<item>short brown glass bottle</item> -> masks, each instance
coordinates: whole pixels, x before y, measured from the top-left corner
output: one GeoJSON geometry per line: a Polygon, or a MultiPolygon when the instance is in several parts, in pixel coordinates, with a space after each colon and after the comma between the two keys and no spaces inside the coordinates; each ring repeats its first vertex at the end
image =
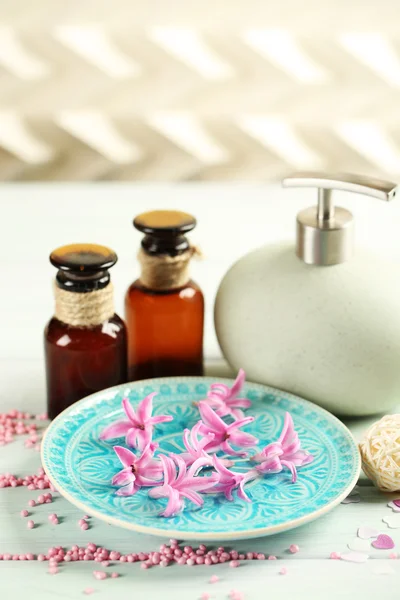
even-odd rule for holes
{"type": "Polygon", "coordinates": [[[113,302],[113,291],[108,270],[117,262],[117,255],[107,247],[91,244],[73,244],[56,249],[50,256],[50,261],[58,270],[55,282],[55,294],[56,304],[55,315],[46,326],[44,336],[47,385],[47,402],[49,419],[53,419],[63,410],[78,400],[95,392],[127,381],[127,337],[125,324],[114,311],[113,302]]]}
{"type": "Polygon", "coordinates": [[[134,220],[134,226],[145,235],[142,241],[139,257],[142,269],[140,277],[128,289],[125,300],[126,319],[128,331],[128,369],[130,381],[155,377],[203,374],[203,345],[204,299],[201,288],[188,277],[188,265],[194,251],[184,234],[192,230],[196,224],[195,218],[186,213],[175,211],[153,211],[139,215],[134,220]]]}

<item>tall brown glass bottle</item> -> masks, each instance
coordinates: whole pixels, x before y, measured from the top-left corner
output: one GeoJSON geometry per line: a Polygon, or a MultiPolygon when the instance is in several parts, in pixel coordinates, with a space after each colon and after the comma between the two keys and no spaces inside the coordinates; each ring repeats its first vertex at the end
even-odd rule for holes
{"type": "Polygon", "coordinates": [[[148,213],[144,213],[135,218],[134,226],[145,235],[142,241],[139,257],[142,268],[140,278],[133,282],[126,294],[125,304],[128,333],[128,369],[130,381],[162,376],[185,375],[203,375],[203,347],[204,299],[201,288],[189,278],[188,267],[193,250],[184,234],[195,228],[196,220],[190,215],[176,211],[153,211],[148,213]]]}
{"type": "Polygon", "coordinates": [[[89,244],[75,244],[59,248],[50,255],[50,261],[58,270],[55,283],[56,309],[55,315],[46,326],[44,336],[47,385],[47,395],[48,415],[52,419],[63,410],[78,400],[95,392],[127,381],[127,337],[125,324],[113,310],[113,292],[108,269],[114,265],[117,260],[116,254],[106,247],[89,244]]]}

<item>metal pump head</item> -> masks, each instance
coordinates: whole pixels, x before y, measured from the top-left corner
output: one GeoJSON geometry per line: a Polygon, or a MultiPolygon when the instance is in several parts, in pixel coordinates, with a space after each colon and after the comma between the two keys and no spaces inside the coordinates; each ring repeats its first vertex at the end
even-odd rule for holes
{"type": "Polygon", "coordinates": [[[325,266],[340,264],[351,258],[354,252],[354,219],[352,213],[343,208],[334,206],[332,195],[333,190],[347,191],[362,194],[386,201],[393,200],[398,192],[398,186],[393,183],[351,174],[330,174],[301,172],[284,179],[282,183],[283,187],[306,187],[318,189],[318,205],[301,211],[297,216],[296,255],[307,264],[325,266]]]}

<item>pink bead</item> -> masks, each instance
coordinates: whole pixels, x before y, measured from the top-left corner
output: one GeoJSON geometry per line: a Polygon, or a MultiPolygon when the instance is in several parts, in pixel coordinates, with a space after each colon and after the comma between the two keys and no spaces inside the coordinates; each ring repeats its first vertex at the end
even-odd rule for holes
{"type": "Polygon", "coordinates": [[[161,560],[160,564],[160,568],[161,567],[163,568],[168,567],[169,563],[169,561],[165,560],[161,560]]]}
{"type": "Polygon", "coordinates": [[[257,559],[260,560],[265,560],[265,555],[263,553],[259,553],[258,555],[257,553],[257,559]]]}
{"type": "Polygon", "coordinates": [[[94,577],[98,580],[103,580],[107,578],[107,573],[100,571],[93,571],[93,573],[94,577]]]}
{"type": "Polygon", "coordinates": [[[204,553],[207,549],[206,546],[204,544],[200,544],[199,546],[199,550],[203,551],[204,553]]]}
{"type": "Polygon", "coordinates": [[[71,555],[69,555],[67,554],[64,558],[64,562],[71,562],[72,560],[72,559],[71,555]]]}
{"type": "Polygon", "coordinates": [[[36,505],[36,504],[35,500],[31,499],[30,501],[29,499],[28,505],[31,507],[35,507],[36,505]]]}
{"type": "Polygon", "coordinates": [[[83,519],[81,519],[78,521],[78,525],[81,526],[87,522],[83,519]]]}
{"type": "Polygon", "coordinates": [[[251,560],[255,557],[254,556],[253,552],[249,552],[246,554],[246,558],[249,560],[251,560]]]}
{"type": "Polygon", "coordinates": [[[209,581],[212,584],[217,583],[219,581],[219,577],[216,575],[212,575],[209,581]]]}
{"type": "Polygon", "coordinates": [[[276,556],[272,555],[271,554],[268,558],[268,560],[275,560],[277,559],[276,556]]]}
{"type": "Polygon", "coordinates": [[[230,554],[231,559],[236,560],[239,558],[239,555],[237,551],[231,551],[230,554]]]}
{"type": "Polygon", "coordinates": [[[197,556],[196,560],[196,564],[201,565],[203,565],[205,561],[204,557],[202,556],[197,556]]]}
{"type": "Polygon", "coordinates": [[[210,566],[212,563],[211,559],[208,557],[207,556],[204,560],[204,564],[208,566],[210,566]]]}
{"type": "Polygon", "coordinates": [[[37,559],[37,560],[41,562],[45,561],[45,555],[43,554],[38,554],[37,559]]]}
{"type": "Polygon", "coordinates": [[[27,517],[29,514],[28,510],[24,509],[22,511],[21,509],[20,515],[23,517],[27,517]]]}
{"type": "Polygon", "coordinates": [[[88,543],[87,546],[87,548],[91,551],[89,552],[94,552],[98,549],[97,548],[96,544],[92,543],[88,543]]]}
{"type": "Polygon", "coordinates": [[[224,552],[221,554],[221,558],[225,560],[229,560],[230,558],[230,554],[226,552],[224,552]]]}
{"type": "Polygon", "coordinates": [[[19,560],[21,561],[25,561],[26,559],[26,555],[22,554],[20,555],[19,556],[19,560]]]}
{"type": "Polygon", "coordinates": [[[188,558],[186,562],[186,563],[188,566],[192,566],[196,564],[196,563],[195,559],[191,558],[188,558]]]}
{"type": "Polygon", "coordinates": [[[119,561],[123,563],[127,562],[127,558],[125,556],[121,556],[119,560],[119,561]]]}
{"type": "Polygon", "coordinates": [[[230,567],[232,568],[236,568],[240,566],[240,562],[237,560],[232,560],[229,564],[230,567]]]}
{"type": "Polygon", "coordinates": [[[289,551],[293,554],[299,552],[299,546],[295,544],[293,544],[289,546],[289,551]]]}
{"type": "Polygon", "coordinates": [[[241,560],[245,560],[246,557],[245,554],[239,554],[238,558],[241,560]]]}
{"type": "Polygon", "coordinates": [[[33,520],[29,520],[27,523],[28,530],[29,529],[33,529],[35,526],[35,524],[33,520]]]}
{"type": "Polygon", "coordinates": [[[80,529],[85,531],[89,529],[89,526],[86,522],[80,526],[82,528],[80,529]]]}
{"type": "Polygon", "coordinates": [[[49,521],[53,521],[52,520],[57,518],[57,514],[53,513],[49,515],[48,518],[49,521]]]}
{"type": "Polygon", "coordinates": [[[142,562],[140,566],[142,570],[143,569],[148,569],[148,565],[146,563],[142,562]]]}
{"type": "Polygon", "coordinates": [[[103,567],[108,567],[110,563],[108,562],[110,561],[102,561],[101,564],[103,567]]]}
{"type": "Polygon", "coordinates": [[[187,558],[182,557],[178,559],[177,562],[180,565],[185,565],[187,560],[187,558]]]}
{"type": "Polygon", "coordinates": [[[330,559],[337,560],[339,560],[341,557],[340,553],[333,551],[335,552],[331,552],[330,557],[330,559]]]}
{"type": "Polygon", "coordinates": [[[211,556],[211,560],[213,564],[217,564],[219,562],[219,558],[217,556],[213,555],[211,556]]]}
{"type": "Polygon", "coordinates": [[[12,554],[7,553],[3,554],[3,560],[7,561],[11,560],[12,556],[10,555],[12,554]]]}
{"type": "Polygon", "coordinates": [[[284,575],[288,574],[287,573],[287,569],[286,567],[282,567],[280,571],[279,570],[279,574],[284,575]]]}
{"type": "Polygon", "coordinates": [[[115,572],[112,572],[111,574],[111,578],[117,578],[119,577],[119,573],[115,572]]]}
{"type": "Polygon", "coordinates": [[[177,546],[175,545],[178,545],[178,540],[174,539],[170,539],[170,543],[171,547],[173,545],[177,546]]]}
{"type": "MultiPolygon", "coordinates": [[[[110,560],[119,560],[120,556],[120,553],[115,551],[111,551],[109,555],[110,560]]],[[[141,558],[140,560],[142,560],[141,558]]]]}
{"type": "Polygon", "coordinates": [[[29,553],[27,554],[26,555],[26,560],[30,560],[28,561],[34,560],[34,558],[35,558],[33,553],[29,553]]]}
{"type": "Polygon", "coordinates": [[[79,546],[77,545],[73,545],[71,548],[72,551],[74,552],[79,550],[79,546]]]}
{"type": "Polygon", "coordinates": [[[389,558],[392,559],[397,559],[398,557],[397,553],[395,552],[393,552],[389,554],[389,558]]]}
{"type": "Polygon", "coordinates": [[[59,569],[55,566],[50,566],[48,570],[48,573],[52,575],[58,574],[59,573],[59,569]]]}

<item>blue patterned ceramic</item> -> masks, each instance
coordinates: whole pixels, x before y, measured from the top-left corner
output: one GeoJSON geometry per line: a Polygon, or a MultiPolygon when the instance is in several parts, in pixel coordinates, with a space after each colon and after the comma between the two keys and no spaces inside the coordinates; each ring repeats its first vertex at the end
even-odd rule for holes
{"type": "MultiPolygon", "coordinates": [[[[342,501],[350,492],[357,481],[360,470],[359,453],[351,434],[343,424],[328,412],[309,402],[288,393],[264,386],[250,383],[245,385],[245,396],[253,401],[253,406],[245,412],[254,416],[256,420],[244,429],[260,439],[259,449],[279,437],[286,411],[290,412],[304,449],[313,454],[315,458],[311,464],[299,469],[297,482],[293,485],[288,471],[255,480],[246,486],[246,490],[253,503],[246,503],[237,498],[231,503],[220,495],[205,496],[204,506],[200,508],[188,502],[185,511],[173,518],[164,518],[157,516],[166,501],[149,499],[145,488],[129,498],[117,496],[110,484],[111,477],[122,468],[113,450],[113,444],[123,444],[125,440],[99,441],[99,434],[105,426],[122,417],[121,400],[126,395],[134,406],[150,392],[159,392],[153,401],[154,414],[171,414],[174,420],[156,427],[155,439],[163,452],[184,450],[181,439],[184,427],[191,428],[199,419],[198,410],[192,401],[202,400],[214,379],[194,377],[157,379],[122,385],[95,394],[80,401],[66,410],[49,425],[42,444],[42,458],[44,467],[51,481],[60,493],[84,512],[116,525],[144,533],[183,539],[220,540],[248,538],[274,534],[308,522],[326,513],[342,501]]],[[[245,463],[237,461],[235,470],[248,468],[245,463]]],[[[230,385],[232,380],[220,380],[230,385]]]]}

